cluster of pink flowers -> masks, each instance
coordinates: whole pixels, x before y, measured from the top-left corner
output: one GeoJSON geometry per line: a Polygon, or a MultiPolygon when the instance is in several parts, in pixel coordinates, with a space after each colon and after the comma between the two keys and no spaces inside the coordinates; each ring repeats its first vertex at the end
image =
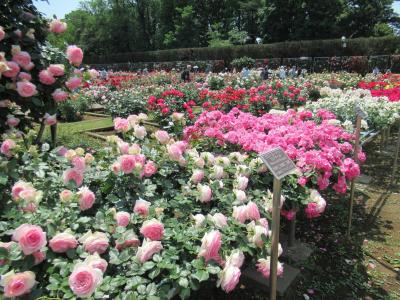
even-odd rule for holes
{"type": "Polygon", "coordinates": [[[257,153],[262,153],[276,147],[281,147],[296,164],[302,175],[299,180],[299,184],[304,185],[311,182],[311,177],[315,178],[319,189],[323,190],[332,185],[338,192],[345,193],[346,179],[350,180],[360,174],[359,166],[350,158],[346,157],[345,153],[349,153],[351,146],[348,142],[353,141],[353,136],[345,131],[340,127],[331,124],[329,120],[335,117],[332,113],[325,111],[317,112],[316,117],[323,120],[319,122],[313,121],[313,114],[309,111],[297,112],[290,110],[284,114],[265,114],[259,117],[243,112],[233,108],[228,114],[218,111],[206,112],[201,115],[193,126],[184,129],[185,139],[209,138],[216,139],[220,145],[227,143],[239,145],[246,151],[253,151],[257,153]]]}

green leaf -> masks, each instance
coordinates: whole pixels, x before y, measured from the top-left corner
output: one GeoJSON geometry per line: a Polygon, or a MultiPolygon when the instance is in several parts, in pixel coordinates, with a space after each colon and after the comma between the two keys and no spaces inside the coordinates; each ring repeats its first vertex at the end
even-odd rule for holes
{"type": "Polygon", "coordinates": [[[179,285],[185,288],[187,288],[189,284],[189,282],[187,278],[180,278],[178,282],[179,285]]]}
{"type": "Polygon", "coordinates": [[[155,263],[151,261],[147,261],[149,262],[145,262],[142,267],[143,269],[147,271],[148,270],[153,269],[155,267],[155,263]]]}
{"type": "Polygon", "coordinates": [[[196,279],[200,282],[207,280],[208,280],[209,276],[209,273],[207,271],[201,270],[199,270],[194,274],[191,276],[196,279]]]}
{"type": "Polygon", "coordinates": [[[190,289],[188,288],[184,288],[186,289],[182,289],[179,294],[179,295],[181,299],[185,299],[189,298],[190,294],[190,289]]]}

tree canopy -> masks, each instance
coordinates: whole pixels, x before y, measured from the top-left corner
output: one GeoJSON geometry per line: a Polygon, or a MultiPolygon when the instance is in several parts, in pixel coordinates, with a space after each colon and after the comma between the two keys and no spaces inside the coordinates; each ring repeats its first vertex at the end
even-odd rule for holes
{"type": "Polygon", "coordinates": [[[73,11],[65,16],[69,31],[61,37],[50,37],[51,41],[60,47],[64,42],[78,44],[89,54],[101,54],[192,47],[223,46],[235,44],[254,43],[257,37],[262,38],[264,43],[293,40],[338,38],[345,36],[349,38],[360,37],[394,35],[399,24],[399,19],[392,9],[393,0],[227,0],[82,0],[78,10],[73,11]]]}

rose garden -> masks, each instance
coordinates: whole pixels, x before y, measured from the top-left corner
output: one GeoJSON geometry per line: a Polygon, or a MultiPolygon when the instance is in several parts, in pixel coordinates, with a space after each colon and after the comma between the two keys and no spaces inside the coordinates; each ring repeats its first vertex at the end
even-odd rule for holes
{"type": "MultiPolygon", "coordinates": [[[[282,299],[398,299],[400,289],[399,274],[400,244],[398,211],[399,205],[400,75],[393,72],[358,72],[360,58],[349,56],[339,69],[331,58],[324,70],[316,71],[317,60],[293,73],[272,66],[277,59],[266,56],[262,58],[238,57],[229,62],[215,59],[161,62],[91,61],[79,45],[65,45],[61,50],[48,41],[66,33],[70,25],[59,19],[45,19],[30,0],[6,0],[0,7],[0,298],[53,299],[268,299],[273,283],[272,277],[277,277],[277,295],[282,299]],[[279,195],[273,170],[264,162],[263,155],[279,148],[296,167],[279,181],[279,195]],[[181,77],[181,71],[187,69],[189,79],[181,77]]],[[[393,53],[385,58],[393,69],[398,65],[398,57],[393,53]]]]}

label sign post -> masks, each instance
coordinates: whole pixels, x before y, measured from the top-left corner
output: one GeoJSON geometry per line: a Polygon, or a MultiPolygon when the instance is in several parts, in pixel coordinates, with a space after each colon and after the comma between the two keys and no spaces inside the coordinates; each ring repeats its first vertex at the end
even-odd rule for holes
{"type": "Polygon", "coordinates": [[[270,300],[276,300],[277,278],[278,250],[280,222],[280,210],[281,188],[281,180],[286,176],[290,174],[296,170],[296,166],[293,162],[282,149],[278,147],[261,154],[260,157],[274,176],[273,185],[273,197],[272,220],[272,242],[271,249],[270,272],[270,300]]]}
{"type": "MultiPolygon", "coordinates": [[[[354,161],[358,163],[358,155],[360,147],[360,141],[361,123],[362,119],[366,119],[368,117],[366,113],[365,113],[357,104],[355,108],[356,116],[356,123],[355,136],[354,157],[354,161]]],[[[353,207],[355,191],[355,180],[354,177],[351,181],[350,194],[350,199],[348,217],[348,223],[346,235],[347,238],[350,238],[352,222],[353,207]]]]}

